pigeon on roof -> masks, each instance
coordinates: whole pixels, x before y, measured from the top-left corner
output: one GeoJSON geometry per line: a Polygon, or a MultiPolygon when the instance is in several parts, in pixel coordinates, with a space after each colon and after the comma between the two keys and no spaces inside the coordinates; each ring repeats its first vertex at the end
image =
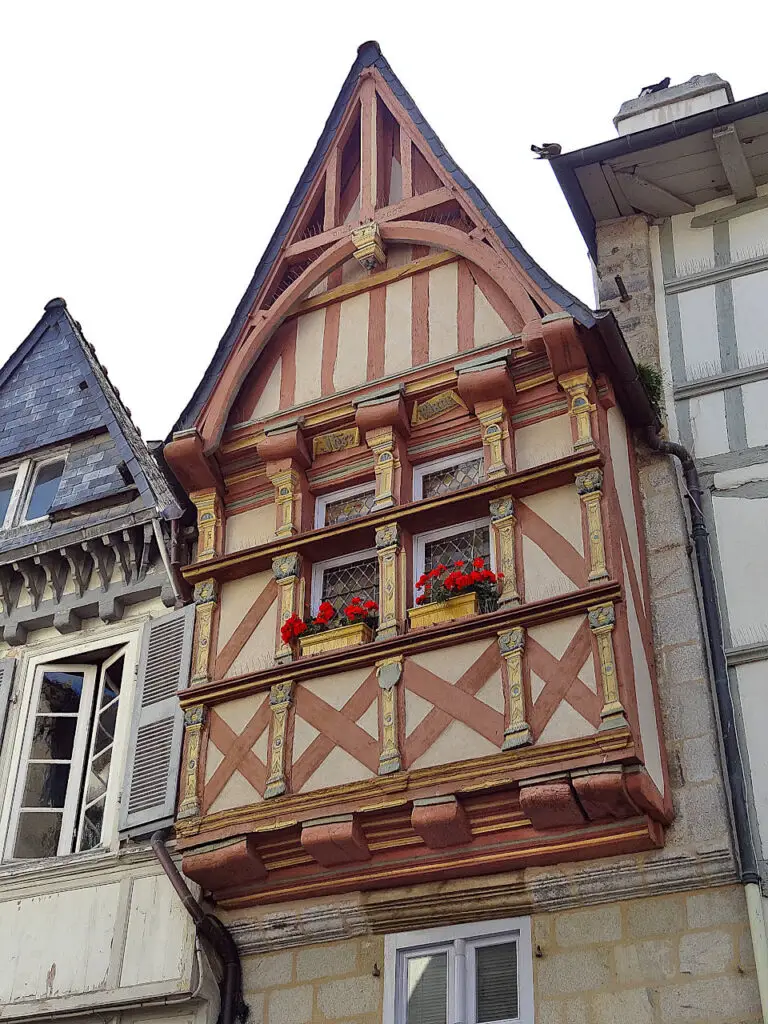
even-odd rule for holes
{"type": "Polygon", "coordinates": [[[669,75],[658,82],[654,84],[643,87],[639,95],[639,97],[647,96],[664,90],[668,88],[671,80],[669,75]]]}

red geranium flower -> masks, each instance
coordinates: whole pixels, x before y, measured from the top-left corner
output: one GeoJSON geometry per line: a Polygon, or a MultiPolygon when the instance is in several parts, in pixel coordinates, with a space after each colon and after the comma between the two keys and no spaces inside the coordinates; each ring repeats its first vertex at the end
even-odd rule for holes
{"type": "Polygon", "coordinates": [[[363,606],[366,610],[371,611],[377,611],[379,606],[378,607],[378,603],[372,600],[370,600],[365,602],[363,606]]]}
{"type": "Polygon", "coordinates": [[[473,567],[476,569],[482,569],[484,566],[484,559],[478,555],[473,561],[473,567]]]}
{"type": "Polygon", "coordinates": [[[426,596],[424,595],[420,595],[416,597],[416,604],[419,605],[424,604],[426,601],[426,596]]]}
{"type": "Polygon", "coordinates": [[[461,568],[464,566],[465,562],[462,560],[458,560],[453,563],[455,568],[461,568]]]}

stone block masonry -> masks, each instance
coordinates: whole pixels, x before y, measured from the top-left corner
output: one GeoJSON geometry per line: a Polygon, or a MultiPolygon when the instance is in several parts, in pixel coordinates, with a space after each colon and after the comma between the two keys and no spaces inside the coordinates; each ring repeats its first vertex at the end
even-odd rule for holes
{"type": "MultiPolygon", "coordinates": [[[[532,919],[536,1024],[757,1024],[761,1018],[742,888],[737,884],[660,896],[634,899],[566,911],[535,914],[532,919]]],[[[243,957],[245,995],[251,1009],[250,1024],[381,1024],[383,1012],[384,940],[379,934],[243,957]]]]}

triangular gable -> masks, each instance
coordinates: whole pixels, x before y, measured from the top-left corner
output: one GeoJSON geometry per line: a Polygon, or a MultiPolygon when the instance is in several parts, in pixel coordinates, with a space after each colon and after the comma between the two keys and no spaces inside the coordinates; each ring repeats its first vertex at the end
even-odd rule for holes
{"type": "Polygon", "coordinates": [[[331,270],[352,253],[351,228],[374,219],[388,238],[420,245],[441,245],[456,250],[474,248],[471,258],[502,276],[508,293],[518,301],[524,320],[562,310],[587,327],[595,323],[594,315],[536,265],[463,171],[454,163],[374,43],[361,45],[324,130],[248,288],[198,388],[176,426],[176,431],[197,427],[209,452],[217,448],[230,406],[269,336],[295,301],[309,293],[326,267],[331,270]]]}
{"type": "Polygon", "coordinates": [[[145,507],[157,507],[172,519],[181,514],[181,508],[164,476],[150,455],[119,396],[77,323],[70,317],[63,299],[55,299],[47,304],[44,315],[28,336],[0,369],[0,463],[98,432],[108,432],[114,444],[110,458],[114,465],[107,493],[123,490],[125,485],[116,467],[123,461],[131,475],[145,507]]]}

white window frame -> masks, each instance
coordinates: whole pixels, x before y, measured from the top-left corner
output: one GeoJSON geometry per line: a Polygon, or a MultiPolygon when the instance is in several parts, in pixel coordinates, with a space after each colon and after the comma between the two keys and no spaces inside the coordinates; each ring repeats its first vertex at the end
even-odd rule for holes
{"type": "Polygon", "coordinates": [[[325,494],[317,497],[315,504],[315,513],[314,526],[316,530],[325,527],[325,516],[327,505],[334,502],[368,492],[375,493],[375,481],[370,481],[365,483],[352,486],[325,494]]]}
{"type": "Polygon", "coordinates": [[[312,568],[311,597],[310,609],[313,616],[317,615],[322,598],[322,591],[323,575],[326,570],[378,557],[377,548],[356,551],[350,554],[315,563],[312,568]]]}
{"type": "Polygon", "coordinates": [[[50,513],[27,520],[26,514],[40,469],[47,465],[62,461],[64,465],[61,475],[65,469],[68,449],[64,448],[51,452],[38,459],[26,458],[6,466],[0,466],[0,478],[15,476],[15,481],[4,520],[0,524],[0,530],[47,520],[50,513]]]}
{"type": "Polygon", "coordinates": [[[392,934],[385,936],[385,967],[383,1024],[405,1024],[407,1008],[404,1004],[404,967],[410,956],[448,951],[448,1024],[475,1024],[475,977],[474,964],[475,950],[479,946],[513,941],[517,943],[518,991],[518,1017],[497,1024],[534,1024],[534,1002],[531,921],[527,917],[428,929],[392,934]]]}
{"type": "Polygon", "coordinates": [[[437,460],[419,465],[413,467],[413,500],[421,500],[423,496],[423,478],[427,474],[456,466],[463,462],[477,459],[484,460],[484,451],[480,449],[450,455],[437,460]]]}
{"type": "MultiPolygon", "coordinates": [[[[66,856],[75,857],[91,856],[118,849],[118,820],[120,792],[125,767],[134,702],[142,623],[138,622],[133,629],[126,630],[124,623],[102,633],[96,638],[66,647],[59,646],[56,641],[41,646],[39,652],[31,656],[23,654],[17,673],[17,696],[12,707],[12,721],[7,722],[6,739],[13,742],[4,779],[4,791],[0,786],[0,865],[38,864],[42,861],[49,863],[66,856]],[[101,846],[80,853],[62,854],[57,857],[26,860],[14,859],[12,854],[16,836],[16,821],[23,793],[22,773],[26,766],[27,739],[33,729],[32,719],[37,710],[38,672],[55,665],[71,670],[79,656],[118,646],[125,659],[107,797],[105,804],[101,846]],[[72,659],[62,666],[61,659],[72,659]]],[[[98,665],[88,665],[97,672],[111,659],[111,655],[102,659],[98,665]]]]}
{"type": "Polygon", "coordinates": [[[414,585],[413,589],[414,599],[420,592],[415,586],[415,582],[425,571],[425,550],[426,544],[436,540],[440,540],[471,529],[477,529],[481,527],[487,527],[489,531],[490,563],[490,569],[495,572],[496,568],[495,546],[493,542],[490,517],[465,522],[415,535],[413,539],[414,551],[414,585]]]}

